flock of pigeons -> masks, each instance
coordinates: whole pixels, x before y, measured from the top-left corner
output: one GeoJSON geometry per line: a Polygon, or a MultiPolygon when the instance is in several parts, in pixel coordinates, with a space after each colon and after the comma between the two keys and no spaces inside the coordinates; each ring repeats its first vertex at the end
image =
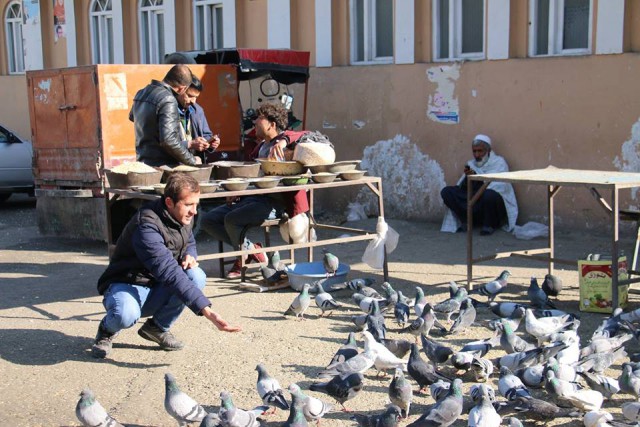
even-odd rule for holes
{"type": "MultiPolygon", "coordinates": [[[[503,425],[520,426],[528,422],[548,423],[559,417],[582,418],[585,427],[638,425],[640,417],[640,354],[633,354],[622,366],[617,378],[604,375],[614,364],[627,359],[625,345],[640,338],[635,322],[640,321],[640,309],[626,313],[618,309],[598,326],[587,343],[580,343],[578,316],[558,310],[552,300],[562,289],[561,280],[548,274],[540,287],[533,277],[527,292],[528,304],[494,300],[508,287],[509,270],[505,270],[494,280],[469,291],[453,282],[449,286],[449,298],[435,303],[428,302],[421,287],[416,287],[416,296],[412,301],[385,281],[377,290],[370,279],[357,279],[333,287],[353,292],[350,299],[363,313],[351,317],[355,329],[361,331],[365,349],[358,349],[355,330],[337,351],[326,367],[318,372],[319,381],[311,384],[308,390],[329,395],[345,412],[347,402],[365,391],[374,371],[377,380],[393,372],[388,388],[389,403],[383,412],[372,414],[352,414],[351,419],[362,427],[396,427],[404,419],[418,415],[407,427],[450,426],[466,412],[469,426],[489,427],[503,425]],[[446,344],[450,337],[468,329],[474,324],[487,327],[487,338],[466,343],[457,350],[446,344]],[[627,400],[621,406],[623,419],[615,420],[602,406],[606,400],[617,399],[627,400]],[[428,391],[435,402],[419,412],[411,409],[413,398],[428,391]],[[386,335],[390,317],[397,323],[399,333],[409,339],[394,339],[386,335]],[[475,318],[478,310],[491,311],[496,319],[481,321],[475,318]],[[470,382],[469,397],[463,396],[463,381],[470,382]],[[497,358],[489,358],[497,349],[505,353],[497,358]],[[488,298],[486,302],[475,299],[470,295],[488,298]]],[[[269,375],[265,367],[259,363],[256,388],[263,405],[247,410],[237,408],[228,392],[222,390],[220,411],[209,414],[193,399],[180,390],[172,374],[165,374],[165,409],[181,426],[197,422],[201,426],[258,427],[263,416],[278,409],[290,411],[284,427],[304,427],[341,408],[334,404],[305,392],[295,383],[288,386],[288,397],[276,379],[269,375]]],[[[344,302],[338,301],[318,283],[304,285],[284,314],[302,320],[314,300],[323,317],[344,306],[344,302]]],[[[120,426],[98,402],[90,390],[84,390],[76,407],[76,415],[84,426],[120,426]]]]}

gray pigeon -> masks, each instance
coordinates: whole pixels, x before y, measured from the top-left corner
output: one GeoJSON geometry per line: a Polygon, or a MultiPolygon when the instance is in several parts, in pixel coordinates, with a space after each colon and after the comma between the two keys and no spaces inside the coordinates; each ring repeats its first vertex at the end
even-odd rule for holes
{"type": "Polygon", "coordinates": [[[269,375],[264,365],[259,364],[255,367],[258,372],[258,377],[256,385],[258,393],[264,404],[273,408],[273,414],[278,407],[283,410],[289,409],[289,405],[284,395],[282,388],[277,380],[269,375]]]}
{"type": "Polygon", "coordinates": [[[335,275],[339,267],[339,261],[338,257],[331,253],[327,249],[323,249],[323,264],[327,278],[335,275]]]}
{"type": "Polygon", "coordinates": [[[549,300],[549,296],[539,287],[536,277],[531,277],[530,285],[527,291],[527,294],[532,306],[536,308],[543,309],[547,307],[552,309],[556,309],[556,306],[549,300]]]}
{"type": "Polygon", "coordinates": [[[321,313],[320,317],[324,316],[325,312],[330,312],[327,316],[331,315],[333,310],[342,306],[334,299],[332,295],[325,291],[322,285],[318,284],[315,287],[317,291],[315,298],[316,305],[321,309],[321,313]]]}
{"type": "Polygon", "coordinates": [[[480,393],[479,402],[469,411],[468,426],[471,427],[499,427],[501,423],[501,418],[494,407],[490,397],[489,388],[483,385],[479,385],[480,393]]]}
{"type": "Polygon", "coordinates": [[[509,270],[504,270],[496,279],[490,282],[483,284],[476,288],[468,292],[470,295],[475,294],[483,295],[488,297],[488,302],[493,302],[496,296],[501,293],[505,291],[508,283],[508,278],[511,274],[509,270]]]}
{"type": "Polygon", "coordinates": [[[208,413],[204,418],[201,423],[199,427],[219,427],[221,424],[220,420],[217,414],[213,413],[208,413]]]}
{"type": "Polygon", "coordinates": [[[309,294],[310,284],[304,284],[302,289],[300,293],[296,296],[290,306],[284,314],[285,316],[290,315],[295,315],[297,319],[304,319],[304,314],[310,305],[311,299],[309,294]]]}
{"type": "Polygon", "coordinates": [[[622,367],[622,372],[618,380],[619,387],[621,391],[631,395],[637,398],[640,398],[640,371],[634,369],[631,363],[624,363],[622,367]]]}
{"type": "Polygon", "coordinates": [[[407,366],[408,373],[418,384],[419,388],[418,392],[420,392],[428,386],[440,380],[450,381],[448,378],[436,371],[433,365],[424,361],[420,355],[418,347],[415,343],[413,343],[407,366]]]}
{"type": "Polygon", "coordinates": [[[515,375],[506,367],[502,366],[500,369],[500,377],[498,383],[498,389],[501,395],[509,400],[515,400],[518,396],[527,397],[532,397],[529,391],[520,379],[515,375]]]}
{"type": "Polygon", "coordinates": [[[409,414],[413,395],[412,387],[409,381],[404,376],[402,369],[396,367],[394,376],[389,386],[388,392],[391,403],[398,406],[401,410],[401,417],[406,419],[409,414]]]}
{"type": "Polygon", "coordinates": [[[179,389],[174,376],[170,373],[165,373],[165,393],[164,406],[167,413],[177,420],[180,426],[184,426],[188,423],[201,422],[208,413],[193,399],[179,389]]]}
{"type": "Polygon", "coordinates": [[[515,331],[519,328],[520,323],[521,323],[525,316],[526,310],[523,306],[518,306],[509,316],[501,318],[491,320],[484,323],[490,330],[496,331],[498,328],[497,323],[499,323],[503,320],[511,324],[511,329],[515,331]]]}
{"type": "Polygon", "coordinates": [[[527,418],[535,421],[548,422],[557,418],[569,416],[572,412],[576,411],[572,408],[568,409],[562,409],[553,403],[546,400],[537,399],[532,397],[517,396],[513,401],[509,403],[508,407],[521,414],[527,418]]]}
{"type": "Polygon", "coordinates": [[[304,399],[300,395],[296,395],[292,394],[292,401],[290,409],[289,417],[283,425],[283,427],[308,427],[308,421],[304,414],[304,399]]]}
{"type": "Polygon", "coordinates": [[[542,286],[542,290],[550,297],[557,297],[562,290],[563,286],[562,281],[560,277],[550,274],[546,274],[542,286]]]}
{"type": "Polygon", "coordinates": [[[320,399],[304,394],[297,384],[293,383],[288,387],[293,399],[301,402],[303,414],[307,421],[319,421],[324,415],[330,412],[333,412],[334,408],[331,404],[325,402],[320,399]]]}
{"type": "Polygon", "coordinates": [[[387,407],[386,411],[380,414],[369,415],[365,414],[353,414],[349,419],[356,421],[360,427],[397,427],[399,423],[400,413],[400,408],[397,406],[392,404],[387,407]]]}
{"type": "Polygon", "coordinates": [[[508,323],[502,321],[500,324],[499,329],[501,333],[500,339],[500,343],[504,350],[508,353],[515,353],[530,350],[536,347],[532,344],[527,342],[515,334],[508,323]]]}
{"type": "Polygon", "coordinates": [[[356,340],[354,332],[350,332],[348,336],[347,341],[337,350],[328,366],[334,365],[345,361],[352,358],[358,354],[358,349],[356,340]]]}
{"type": "Polygon", "coordinates": [[[403,339],[394,339],[384,338],[381,343],[398,358],[404,358],[411,348],[411,342],[403,339]]]}
{"type": "Polygon", "coordinates": [[[119,423],[112,417],[108,413],[96,399],[93,393],[90,389],[84,389],[80,394],[80,398],[77,403],[75,411],[78,419],[84,427],[124,427],[119,423]]]}
{"type": "Polygon", "coordinates": [[[462,303],[468,296],[468,291],[463,287],[459,287],[454,297],[450,298],[438,303],[433,306],[433,311],[437,313],[445,314],[447,317],[447,322],[451,322],[451,317],[455,312],[459,311],[462,303]]]}
{"type": "Polygon", "coordinates": [[[515,417],[511,417],[508,419],[508,423],[507,426],[510,427],[523,427],[523,423],[517,418],[515,417]]]}
{"type": "Polygon", "coordinates": [[[408,332],[416,337],[416,342],[418,341],[418,337],[422,334],[429,336],[431,330],[434,326],[444,333],[448,330],[438,321],[430,304],[426,303],[422,310],[421,315],[417,318],[408,326],[400,331],[401,333],[408,332]]]}
{"type": "Polygon", "coordinates": [[[527,305],[511,302],[490,302],[489,305],[491,311],[497,316],[502,318],[506,318],[512,316],[515,310],[521,307],[525,309],[529,307],[527,305]]]}
{"type": "Polygon", "coordinates": [[[427,302],[424,292],[419,286],[416,286],[416,293],[414,305],[414,312],[418,318],[419,317],[423,314],[422,313],[423,309],[427,302]]]}
{"type": "Polygon", "coordinates": [[[463,407],[463,400],[461,387],[462,383],[462,379],[456,378],[453,382],[450,388],[449,393],[445,398],[437,402],[420,417],[415,421],[406,427],[420,427],[435,426],[446,427],[454,423],[462,413],[463,407]]]}
{"type": "Polygon", "coordinates": [[[438,380],[438,381],[430,385],[429,386],[429,391],[434,400],[437,402],[441,400],[447,396],[449,392],[451,384],[450,382],[442,380],[438,380]]]}
{"type": "Polygon", "coordinates": [[[267,406],[259,406],[249,411],[237,408],[234,404],[230,394],[225,389],[220,393],[221,405],[218,414],[222,427],[259,427],[260,423],[258,417],[270,408],[267,406]]]}
{"type": "Polygon", "coordinates": [[[329,378],[335,376],[344,375],[355,372],[363,373],[374,365],[374,363],[376,356],[375,352],[371,351],[365,351],[343,362],[328,366],[318,374],[318,378],[329,378]]]}
{"type": "Polygon", "coordinates": [[[393,288],[389,282],[383,282],[381,286],[385,294],[388,305],[393,305],[397,304],[400,298],[400,296],[397,291],[393,288]]]}
{"type": "Polygon", "coordinates": [[[493,373],[494,371],[494,366],[491,360],[477,357],[474,356],[473,360],[471,364],[471,370],[475,377],[476,381],[486,382],[493,373]]]}
{"type": "Polygon", "coordinates": [[[394,307],[394,316],[397,323],[401,328],[404,328],[405,324],[409,322],[410,316],[410,307],[406,303],[401,301],[402,294],[401,291],[397,291],[399,299],[396,303],[394,307]]]}
{"type": "Polygon", "coordinates": [[[437,368],[438,364],[442,364],[446,362],[453,353],[452,349],[433,340],[424,335],[420,335],[421,340],[423,349],[427,357],[433,364],[437,368]]]}
{"type": "Polygon", "coordinates": [[[612,396],[620,391],[620,388],[618,380],[606,376],[588,372],[579,372],[578,375],[580,375],[591,389],[598,391],[604,395],[607,399],[611,399],[612,396]]]}
{"type": "Polygon", "coordinates": [[[362,374],[358,372],[353,372],[348,374],[333,377],[330,381],[322,383],[314,383],[309,386],[310,390],[324,393],[334,398],[338,402],[340,403],[344,411],[349,411],[344,405],[345,402],[356,397],[363,388],[363,382],[364,378],[362,374]]]}
{"type": "Polygon", "coordinates": [[[263,278],[267,284],[273,284],[278,282],[287,278],[285,270],[285,265],[281,261],[279,251],[267,253],[267,264],[260,267],[261,274],[263,278]]]}
{"type": "Polygon", "coordinates": [[[618,360],[628,356],[623,346],[611,351],[602,353],[594,353],[579,360],[574,366],[577,371],[592,371],[596,373],[601,374],[614,363],[618,360]]]}
{"type": "Polygon", "coordinates": [[[622,404],[622,412],[624,417],[628,420],[634,422],[640,422],[640,402],[627,402],[622,404]]]}
{"type": "Polygon", "coordinates": [[[378,301],[374,299],[372,305],[372,309],[367,318],[366,325],[367,323],[367,329],[371,334],[376,341],[380,342],[386,338],[386,331],[385,320],[383,315],[380,309],[378,301]]]}
{"type": "Polygon", "coordinates": [[[464,331],[468,328],[475,322],[476,316],[476,310],[471,302],[472,301],[468,298],[463,300],[461,304],[459,314],[447,334],[455,334],[459,332],[464,331]]]}

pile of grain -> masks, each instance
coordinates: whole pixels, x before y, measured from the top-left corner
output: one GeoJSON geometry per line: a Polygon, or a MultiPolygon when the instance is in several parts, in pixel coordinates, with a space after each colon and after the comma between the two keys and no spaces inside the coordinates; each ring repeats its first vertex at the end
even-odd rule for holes
{"type": "Polygon", "coordinates": [[[139,162],[125,162],[111,169],[112,172],[122,174],[126,174],[130,172],[141,173],[148,173],[157,172],[156,169],[143,163],[139,162]]]}

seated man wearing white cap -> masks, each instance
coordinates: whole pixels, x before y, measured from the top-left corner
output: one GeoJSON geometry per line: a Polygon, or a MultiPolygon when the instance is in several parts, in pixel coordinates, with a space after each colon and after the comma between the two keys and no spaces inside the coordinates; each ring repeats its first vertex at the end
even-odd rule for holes
{"type": "MultiPolygon", "coordinates": [[[[465,231],[467,220],[467,175],[507,172],[509,168],[504,158],[492,152],[491,140],[488,136],[480,134],[475,136],[472,144],[473,158],[465,165],[464,173],[455,186],[448,186],[442,189],[441,194],[444,204],[448,208],[442,224],[441,231],[448,232],[465,231]]],[[[514,190],[511,184],[499,182],[491,182],[473,208],[473,220],[474,226],[481,226],[481,235],[491,235],[499,226],[509,232],[513,230],[516,222],[518,211],[514,190]]],[[[473,185],[473,193],[475,193],[483,183],[474,180],[473,185]]]]}

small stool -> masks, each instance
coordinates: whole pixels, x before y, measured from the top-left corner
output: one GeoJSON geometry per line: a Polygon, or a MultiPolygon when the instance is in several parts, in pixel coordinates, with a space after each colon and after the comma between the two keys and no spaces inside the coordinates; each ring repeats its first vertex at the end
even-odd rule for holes
{"type": "MultiPolygon", "coordinates": [[[[279,227],[280,219],[266,219],[262,223],[256,227],[262,227],[264,231],[264,249],[271,245],[270,239],[271,227],[279,227]]],[[[226,260],[223,258],[219,258],[220,277],[225,279],[225,273],[224,266],[235,263],[235,259],[231,260],[226,260]]],[[[245,260],[241,256],[241,281],[245,281],[245,260]]],[[[246,227],[241,236],[241,241],[244,241],[245,237],[251,226],[246,227]]],[[[218,249],[219,253],[223,253],[224,249],[222,241],[218,241],[218,249]]],[[[294,254],[294,250],[290,248],[290,258],[292,263],[295,263],[294,254]]]]}
{"type": "Polygon", "coordinates": [[[623,221],[632,221],[636,223],[636,238],[634,251],[631,266],[631,268],[627,270],[628,274],[640,275],[640,272],[636,271],[636,265],[638,257],[640,246],[640,211],[632,210],[619,210],[619,219],[623,221]]]}

